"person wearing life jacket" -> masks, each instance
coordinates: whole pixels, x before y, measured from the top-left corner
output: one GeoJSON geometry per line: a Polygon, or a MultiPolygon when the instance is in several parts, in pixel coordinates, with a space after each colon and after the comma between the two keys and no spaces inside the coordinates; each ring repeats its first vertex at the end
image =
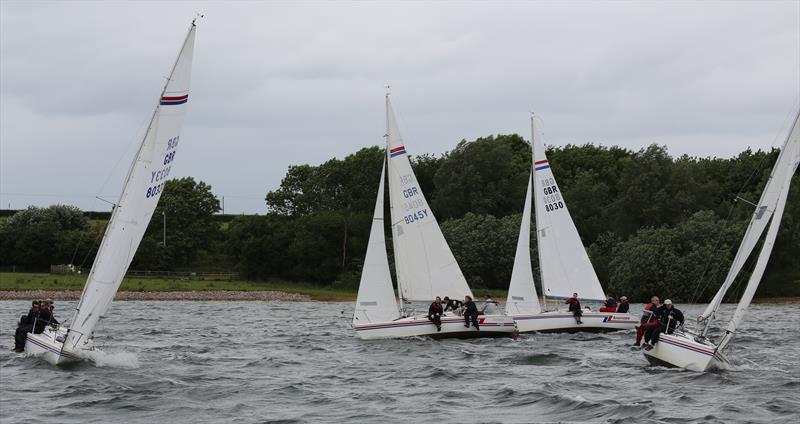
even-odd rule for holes
{"type": "Polygon", "coordinates": [[[608,295],[607,293],[607,298],[603,305],[599,310],[599,312],[616,312],[617,310],[617,301],[610,292],[608,295]]]}
{"type": "Polygon", "coordinates": [[[468,328],[470,326],[470,322],[479,332],[478,311],[477,307],[473,299],[469,296],[465,296],[464,305],[465,309],[464,314],[464,319],[465,323],[464,326],[468,328]]]}
{"type": "Polygon", "coordinates": [[[578,297],[578,293],[573,293],[571,298],[567,299],[564,304],[569,304],[568,309],[573,315],[577,323],[578,324],[582,324],[582,319],[581,321],[582,313],[581,306],[578,297]]]}
{"type": "Polygon", "coordinates": [[[661,333],[673,334],[676,328],[680,327],[684,321],[684,315],[679,309],[675,308],[671,300],[666,298],[663,305],[658,308],[654,314],[657,319],[657,325],[651,327],[645,335],[645,350],[650,350],[659,341],[661,333]]]}
{"type": "Polygon", "coordinates": [[[428,315],[428,319],[437,327],[437,332],[441,330],[441,317],[444,311],[443,310],[442,302],[441,297],[437,296],[434,302],[429,306],[428,315]]]}
{"type": "Polygon", "coordinates": [[[628,300],[626,296],[622,296],[619,300],[619,304],[617,307],[616,312],[619,313],[628,313],[630,304],[629,306],[628,300]]]}
{"type": "Polygon", "coordinates": [[[640,346],[643,337],[646,331],[657,324],[657,320],[654,314],[660,305],[660,300],[658,296],[653,296],[650,303],[645,306],[641,317],[639,326],[637,326],[637,332],[634,346],[640,346]]]}

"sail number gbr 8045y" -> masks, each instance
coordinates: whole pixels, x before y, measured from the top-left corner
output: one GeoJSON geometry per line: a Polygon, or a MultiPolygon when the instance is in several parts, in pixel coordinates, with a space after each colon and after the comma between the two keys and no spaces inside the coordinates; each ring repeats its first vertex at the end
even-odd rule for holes
{"type": "Polygon", "coordinates": [[[177,147],[179,140],[179,135],[168,140],[166,152],[161,163],[162,169],[155,171],[151,171],[151,178],[150,185],[145,192],[146,198],[150,198],[159,195],[162,191],[166,182],[166,178],[169,174],[171,170],[171,162],[175,159],[176,152],[175,148],[177,147]]]}
{"type": "Polygon", "coordinates": [[[417,188],[415,180],[412,175],[401,175],[400,179],[402,190],[403,200],[400,206],[405,215],[403,219],[406,224],[410,224],[417,221],[427,218],[429,215],[424,198],[420,190],[417,188]]]}
{"type": "Polygon", "coordinates": [[[541,180],[543,193],[544,207],[546,212],[549,212],[565,208],[564,203],[554,179],[552,178],[542,178],[541,180]]]}

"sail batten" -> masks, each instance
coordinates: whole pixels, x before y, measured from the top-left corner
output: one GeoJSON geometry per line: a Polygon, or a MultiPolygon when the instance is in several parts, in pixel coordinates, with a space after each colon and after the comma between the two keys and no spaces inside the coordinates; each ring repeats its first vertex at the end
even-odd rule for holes
{"type": "Polygon", "coordinates": [[[91,337],[100,317],[105,315],[139,245],[160,197],[175,158],[189,92],[196,25],[192,23],[156,105],[153,115],[136,155],[129,168],[121,195],[113,211],[72,321],[65,345],[74,348],[80,340],[85,340],[91,337]]]}

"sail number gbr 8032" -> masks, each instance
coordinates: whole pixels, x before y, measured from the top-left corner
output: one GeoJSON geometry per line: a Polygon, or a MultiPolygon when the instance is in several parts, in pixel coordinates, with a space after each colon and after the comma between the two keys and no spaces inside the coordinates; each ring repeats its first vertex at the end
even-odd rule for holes
{"type": "Polygon", "coordinates": [[[426,203],[421,192],[417,187],[414,179],[412,175],[401,175],[400,179],[402,190],[402,194],[404,199],[400,206],[405,214],[403,219],[406,224],[410,224],[428,217],[429,213],[426,207],[426,203]]]}
{"type": "Polygon", "coordinates": [[[158,195],[162,192],[166,182],[166,178],[169,174],[171,170],[171,163],[174,159],[176,154],[175,148],[177,147],[179,140],[179,135],[168,140],[166,152],[161,165],[164,167],[156,171],[151,171],[151,179],[150,184],[155,184],[148,187],[146,191],[146,198],[150,198],[158,195]]]}
{"type": "Polygon", "coordinates": [[[543,187],[542,191],[543,191],[544,208],[546,212],[549,212],[565,208],[565,205],[553,178],[542,178],[541,181],[543,187]]]}

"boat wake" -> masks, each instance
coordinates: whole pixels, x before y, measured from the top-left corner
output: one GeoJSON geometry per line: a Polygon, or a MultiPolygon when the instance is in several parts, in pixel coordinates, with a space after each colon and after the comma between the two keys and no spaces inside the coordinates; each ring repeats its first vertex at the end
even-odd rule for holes
{"type": "Polygon", "coordinates": [[[109,352],[98,350],[88,351],[83,353],[84,357],[98,367],[121,368],[131,369],[135,368],[139,368],[140,365],[137,354],[132,352],[109,352]]]}

